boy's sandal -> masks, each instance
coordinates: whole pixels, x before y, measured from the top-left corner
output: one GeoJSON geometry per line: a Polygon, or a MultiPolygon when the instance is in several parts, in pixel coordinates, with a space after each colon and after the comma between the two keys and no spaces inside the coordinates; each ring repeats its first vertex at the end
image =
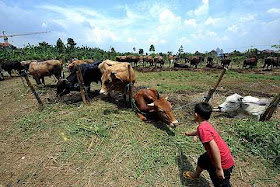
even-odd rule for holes
{"type": "Polygon", "coordinates": [[[195,178],[191,176],[191,172],[190,171],[186,171],[184,172],[183,173],[183,177],[187,179],[194,180],[198,180],[198,178],[195,178]]]}

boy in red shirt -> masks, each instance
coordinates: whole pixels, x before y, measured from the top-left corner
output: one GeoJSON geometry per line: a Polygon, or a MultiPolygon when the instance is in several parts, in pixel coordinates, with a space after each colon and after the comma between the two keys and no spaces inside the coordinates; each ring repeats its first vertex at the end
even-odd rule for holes
{"type": "Polygon", "coordinates": [[[189,171],[183,173],[184,177],[190,179],[194,179],[198,178],[203,170],[207,170],[213,183],[215,187],[230,187],[230,176],[232,172],[234,165],[235,164],[230,150],[227,145],[214,128],[207,120],[210,118],[212,111],[212,107],[207,103],[199,103],[195,105],[195,110],[194,117],[195,121],[199,123],[198,128],[197,126],[197,131],[191,132],[185,132],[185,136],[198,136],[200,140],[205,148],[206,152],[199,157],[197,165],[195,172],[191,172],[189,171]]]}

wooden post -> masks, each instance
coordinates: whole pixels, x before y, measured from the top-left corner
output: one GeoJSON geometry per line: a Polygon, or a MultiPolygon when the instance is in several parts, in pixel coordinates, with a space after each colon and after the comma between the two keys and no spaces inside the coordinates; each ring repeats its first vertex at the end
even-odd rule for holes
{"type": "Polygon", "coordinates": [[[80,91],[82,98],[82,99],[85,105],[86,104],[87,106],[88,102],[88,96],[86,91],[85,93],[84,83],[81,71],[80,66],[77,66],[78,71],[77,69],[76,73],[77,77],[79,83],[80,91]]]}
{"type": "Polygon", "coordinates": [[[22,74],[24,77],[27,83],[35,97],[38,103],[40,108],[42,109],[43,107],[43,103],[39,96],[38,92],[37,92],[29,79],[26,73],[24,71],[22,74]]]}
{"type": "Polygon", "coordinates": [[[129,81],[129,105],[127,106],[131,107],[131,102],[133,95],[132,90],[133,86],[132,83],[131,70],[131,66],[129,63],[128,67],[128,71],[129,81]]]}
{"type": "Polygon", "coordinates": [[[280,93],[278,93],[278,96],[277,94],[269,105],[264,113],[260,116],[260,120],[258,121],[265,121],[270,119],[275,111],[276,111],[278,105],[280,101],[280,93]]]}
{"type": "Polygon", "coordinates": [[[215,88],[211,88],[208,93],[208,95],[204,98],[204,102],[207,102],[207,104],[212,97],[217,88],[225,73],[227,69],[228,68],[224,68],[219,78],[214,87],[215,88]]]}

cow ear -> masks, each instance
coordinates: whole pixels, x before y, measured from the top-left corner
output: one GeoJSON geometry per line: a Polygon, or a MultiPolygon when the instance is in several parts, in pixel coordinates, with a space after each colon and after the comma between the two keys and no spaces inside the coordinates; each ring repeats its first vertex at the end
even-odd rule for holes
{"type": "Polygon", "coordinates": [[[148,104],[147,105],[151,107],[155,106],[154,103],[155,102],[148,104]]]}

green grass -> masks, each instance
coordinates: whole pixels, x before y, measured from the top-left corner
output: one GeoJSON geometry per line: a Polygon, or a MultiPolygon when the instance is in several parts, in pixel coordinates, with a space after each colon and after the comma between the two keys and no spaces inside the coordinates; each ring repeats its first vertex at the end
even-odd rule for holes
{"type": "Polygon", "coordinates": [[[226,74],[229,77],[243,80],[244,81],[254,81],[259,80],[257,81],[271,80],[280,81],[280,76],[278,75],[273,75],[257,74],[251,74],[247,73],[249,74],[239,73],[234,71],[228,70],[226,74]]]}

